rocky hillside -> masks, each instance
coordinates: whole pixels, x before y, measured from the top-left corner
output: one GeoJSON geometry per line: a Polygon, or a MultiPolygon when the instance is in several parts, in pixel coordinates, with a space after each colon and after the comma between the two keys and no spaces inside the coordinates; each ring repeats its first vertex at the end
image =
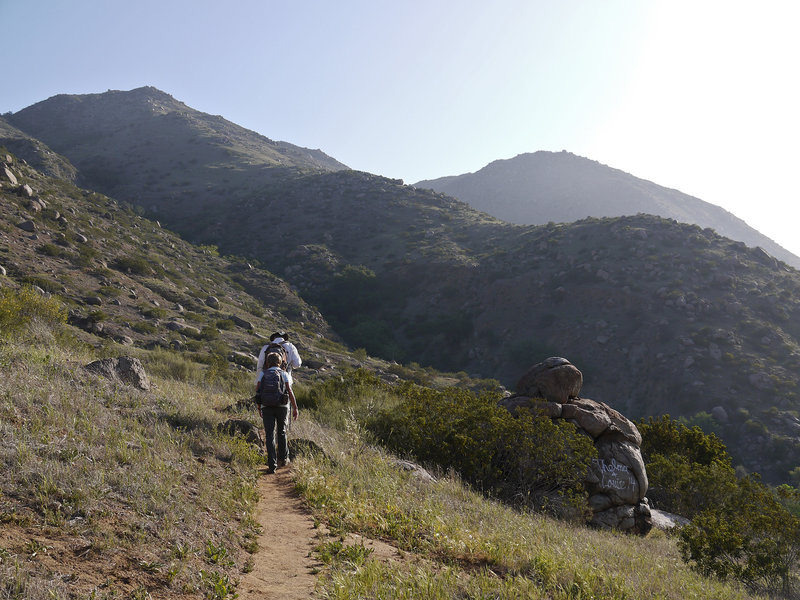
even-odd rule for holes
{"type": "MultiPolygon", "coordinates": [[[[199,369],[212,368],[223,371],[254,370],[257,353],[267,334],[280,329],[290,331],[305,360],[301,378],[325,377],[342,367],[365,366],[382,373],[386,365],[364,356],[356,362],[318,311],[300,298],[288,285],[273,274],[236,257],[222,258],[214,246],[198,247],[104,195],[43,174],[0,145],[0,286],[32,285],[43,293],[55,294],[67,303],[72,332],[78,342],[115,353],[125,352],[125,346],[153,350],[167,349],[176,351],[199,369]]],[[[53,154],[36,140],[30,147],[38,147],[46,158],[53,154]]],[[[71,171],[75,168],[61,157],[58,161],[71,171]]]]}
{"type": "Polygon", "coordinates": [[[22,132],[0,117],[0,144],[21,159],[25,160],[28,164],[44,174],[74,183],[77,181],[78,174],[77,170],[68,160],[54,152],[42,142],[22,132]]]}
{"type": "MultiPolygon", "coordinates": [[[[584,371],[583,395],[607,403],[633,418],[664,413],[682,415],[721,433],[739,463],[778,482],[800,463],[800,327],[800,273],[766,253],[697,226],[646,215],[586,219],[562,225],[520,226],[504,223],[444,194],[404,185],[399,181],[345,169],[249,165],[246,158],[221,151],[213,118],[200,115],[188,122],[178,111],[165,114],[149,109],[154,90],[71,98],[65,110],[59,97],[36,105],[37,119],[30,108],[8,118],[29,135],[28,126],[46,122],[56,133],[38,124],[36,136],[77,164],[88,185],[117,190],[119,200],[134,205],[194,242],[217,245],[225,254],[236,254],[277,274],[299,291],[349,344],[384,358],[499,379],[509,386],[523,369],[550,356],[565,356],[584,371]],[[100,106],[108,113],[98,122],[113,123],[129,112],[150,116],[128,131],[114,127],[82,134],[70,121],[89,122],[81,107],[100,106]],[[160,138],[155,124],[175,121],[199,128],[177,154],[173,142],[160,138]],[[96,137],[113,154],[92,158],[88,150],[96,137]],[[145,172],[127,157],[152,156],[145,172]]],[[[113,258],[120,253],[111,241],[101,251],[113,258]]]]}
{"type": "Polygon", "coordinates": [[[441,192],[457,198],[480,210],[507,221],[520,224],[545,224],[549,222],[571,222],[588,217],[611,217],[646,213],[714,229],[720,234],[753,247],[760,246],[776,257],[799,269],[800,259],[726,210],[673,189],[669,189],[591,160],[563,151],[558,153],[541,151],[520,155],[512,159],[495,161],[476,172],[417,182],[416,186],[441,192]]]}

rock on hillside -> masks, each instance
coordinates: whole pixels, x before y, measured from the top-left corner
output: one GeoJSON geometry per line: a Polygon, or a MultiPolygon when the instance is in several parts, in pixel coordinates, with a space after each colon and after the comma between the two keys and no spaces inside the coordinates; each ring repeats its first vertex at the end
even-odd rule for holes
{"type": "Polygon", "coordinates": [[[0,116],[0,145],[16,156],[44,174],[73,183],[77,181],[77,169],[65,158],[55,153],[42,142],[24,133],[11,125],[0,116]]]}
{"type": "MultiPolygon", "coordinates": [[[[324,366],[326,373],[353,362],[344,352],[331,352],[338,339],[318,311],[306,303],[284,282],[271,273],[238,259],[220,258],[215,247],[196,247],[110,198],[42,174],[0,146],[0,271],[4,288],[29,284],[44,293],[56,294],[66,302],[74,335],[82,342],[97,346],[135,346],[140,350],[171,349],[183,355],[186,365],[177,357],[166,361],[188,374],[192,362],[203,366],[214,360],[232,370],[255,369],[249,357],[256,353],[269,333],[278,329],[291,330],[309,363],[324,366]],[[208,298],[214,296],[218,301],[209,306],[208,298]],[[32,195],[21,192],[26,185],[32,195]]],[[[106,373],[114,373],[119,365],[102,363],[96,367],[106,373]]],[[[301,376],[311,378],[316,370],[307,369],[301,376]]]]}
{"type": "Polygon", "coordinates": [[[589,496],[589,505],[593,513],[592,524],[598,527],[646,534],[652,527],[651,513],[647,499],[648,480],[640,449],[642,438],[636,426],[620,413],[606,404],[579,397],[583,379],[580,371],[565,358],[551,357],[530,368],[517,383],[515,394],[500,401],[500,405],[514,413],[522,407],[555,419],[564,419],[574,424],[578,430],[592,439],[598,452],[589,469],[585,483],[589,496]]]}
{"type": "Polygon", "coordinates": [[[520,224],[545,224],[549,222],[572,222],[588,217],[611,217],[646,213],[714,229],[720,234],[753,247],[760,246],[779,259],[800,269],[800,259],[726,210],[673,189],[666,188],[597,162],[563,151],[558,153],[541,151],[519,155],[511,159],[494,161],[477,172],[417,182],[414,186],[432,189],[458,198],[476,208],[507,221],[520,224]]]}

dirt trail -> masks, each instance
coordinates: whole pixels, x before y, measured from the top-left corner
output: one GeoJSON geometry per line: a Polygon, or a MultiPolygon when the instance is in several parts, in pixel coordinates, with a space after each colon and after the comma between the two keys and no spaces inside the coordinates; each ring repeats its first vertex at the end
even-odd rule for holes
{"type": "Polygon", "coordinates": [[[322,565],[310,556],[316,533],[311,516],[303,507],[301,501],[293,491],[289,469],[280,469],[274,475],[266,474],[266,467],[259,478],[258,489],[260,499],[255,512],[255,519],[263,528],[258,540],[259,549],[253,556],[254,566],[252,571],[243,576],[237,589],[240,600],[298,600],[311,598],[317,578],[312,572],[322,565]]]}

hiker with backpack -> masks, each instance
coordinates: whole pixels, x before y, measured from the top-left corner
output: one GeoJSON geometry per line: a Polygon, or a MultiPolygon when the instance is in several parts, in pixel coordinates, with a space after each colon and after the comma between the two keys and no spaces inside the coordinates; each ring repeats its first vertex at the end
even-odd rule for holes
{"type": "Polygon", "coordinates": [[[296,348],[289,340],[289,335],[285,332],[275,332],[270,337],[270,342],[262,347],[259,354],[257,365],[257,373],[256,382],[260,379],[267,355],[273,352],[277,353],[282,357],[281,367],[287,374],[290,385],[293,385],[292,370],[301,366],[302,361],[296,348]]]}
{"type": "Polygon", "coordinates": [[[276,352],[270,352],[266,356],[264,365],[266,369],[262,371],[256,386],[256,393],[255,400],[264,425],[268,459],[268,473],[274,473],[277,468],[285,466],[290,462],[286,432],[289,414],[289,405],[291,404],[292,419],[296,420],[298,416],[298,409],[288,373],[281,368],[282,356],[276,352]]]}

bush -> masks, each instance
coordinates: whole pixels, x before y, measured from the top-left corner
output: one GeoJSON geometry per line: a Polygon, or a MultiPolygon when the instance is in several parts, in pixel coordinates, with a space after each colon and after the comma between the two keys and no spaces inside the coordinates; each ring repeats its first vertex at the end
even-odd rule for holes
{"type": "Polygon", "coordinates": [[[175,352],[163,349],[157,349],[145,354],[143,358],[147,370],[153,374],[169,379],[188,382],[201,382],[203,379],[203,372],[201,367],[195,362],[187,359],[175,352]]]}
{"type": "Polygon", "coordinates": [[[69,253],[56,245],[49,243],[45,243],[37,248],[37,252],[46,256],[55,257],[59,257],[68,256],[69,253]]]}
{"type": "Polygon", "coordinates": [[[706,434],[697,426],[689,428],[666,415],[637,423],[643,440],[641,448],[647,471],[649,482],[648,497],[654,507],[691,518],[706,508],[720,504],[735,490],[737,479],[724,443],[714,434],[706,434]]]}
{"type": "Polygon", "coordinates": [[[146,258],[139,256],[124,256],[122,257],[118,257],[114,262],[114,266],[118,271],[127,272],[139,275],[150,275],[155,272],[146,258]]]}
{"type": "Polygon", "coordinates": [[[738,480],[736,490],[721,504],[702,511],[680,532],[679,547],[683,559],[691,564],[694,569],[708,576],[715,576],[721,579],[736,578],[755,590],[762,589],[772,594],[779,593],[787,598],[791,595],[800,553],[800,519],[790,514],[774,494],[756,476],[738,480]]]}
{"type": "Polygon", "coordinates": [[[60,292],[63,286],[59,283],[43,275],[28,275],[30,276],[25,276],[20,279],[21,283],[31,286],[36,286],[49,293],[55,293],[60,292]]]}
{"type": "Polygon", "coordinates": [[[457,470],[463,478],[493,495],[536,509],[547,509],[563,516],[579,513],[582,518],[586,513],[584,481],[590,461],[597,455],[592,441],[578,433],[574,426],[565,422],[557,424],[550,419],[521,411],[516,418],[498,404],[496,394],[476,394],[460,389],[433,390],[408,384],[400,388],[401,401],[395,409],[377,417],[370,423],[371,430],[393,450],[413,454],[418,460],[457,470]]]}
{"type": "Polygon", "coordinates": [[[7,336],[19,332],[34,320],[40,321],[52,326],[65,323],[67,315],[66,310],[59,300],[53,297],[44,297],[30,287],[25,286],[18,290],[0,289],[0,334],[7,336]]]}
{"type": "Polygon", "coordinates": [[[679,546],[682,558],[702,574],[722,579],[735,578],[755,590],[760,588],[772,593],[789,594],[793,573],[800,557],[800,521],[783,503],[795,500],[789,490],[780,490],[780,498],[755,476],[737,478],[724,444],[713,434],[705,434],[697,425],[691,428],[672,420],[668,415],[637,424],[643,437],[642,450],[650,483],[649,498],[654,506],[692,518],[691,522],[680,531],[679,546]]]}

